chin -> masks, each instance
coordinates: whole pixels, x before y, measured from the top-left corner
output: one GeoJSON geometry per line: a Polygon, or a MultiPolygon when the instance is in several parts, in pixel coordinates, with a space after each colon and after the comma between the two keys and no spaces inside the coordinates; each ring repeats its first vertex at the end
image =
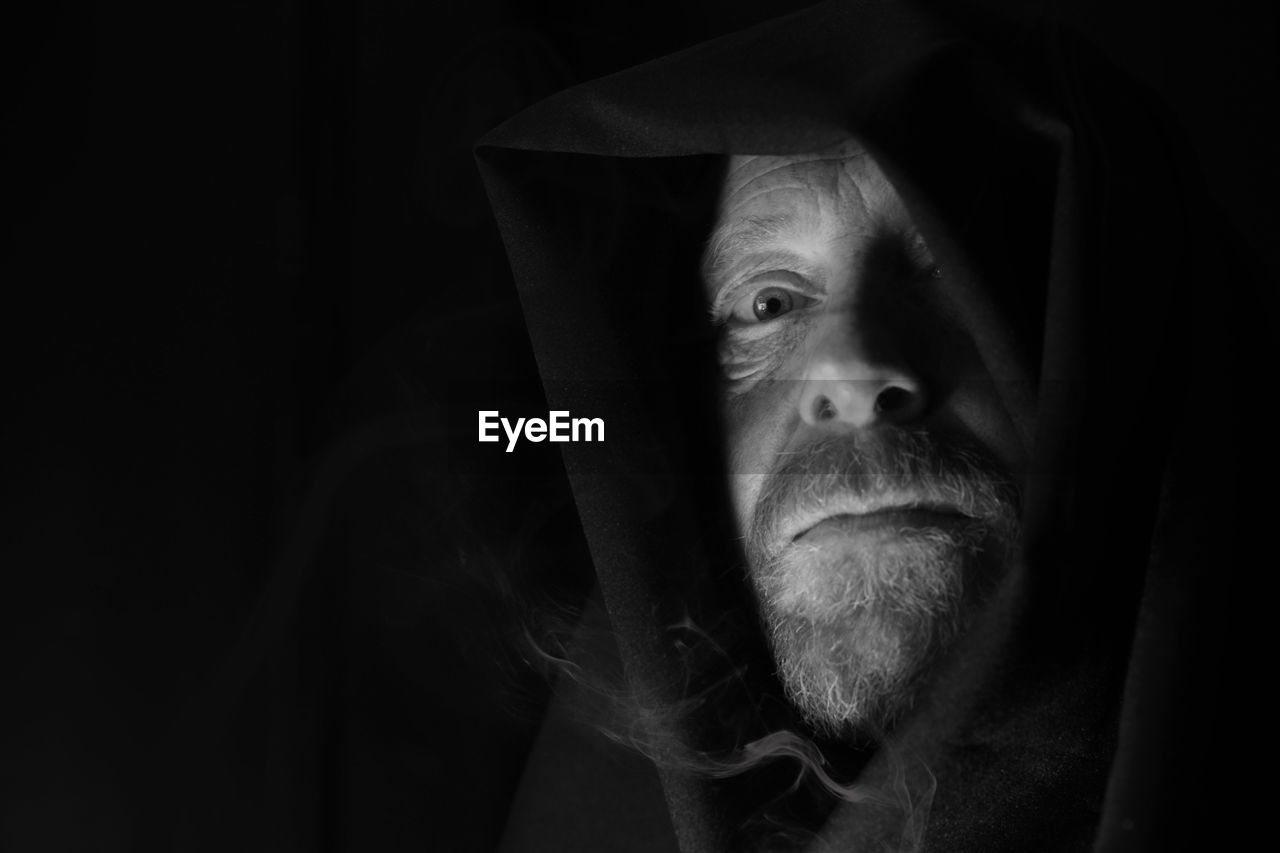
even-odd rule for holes
{"type": "Polygon", "coordinates": [[[813,726],[832,736],[853,732],[882,733],[908,711],[933,662],[960,634],[973,601],[983,550],[980,538],[967,531],[921,529],[815,548],[792,544],[754,574],[762,613],[783,685],[795,706],[813,726]]]}
{"type": "Polygon", "coordinates": [[[788,616],[778,619],[770,628],[780,675],[790,700],[811,726],[828,735],[839,736],[860,733],[875,735],[888,730],[909,707],[927,655],[924,651],[930,644],[916,626],[905,625],[900,617],[867,609],[852,615],[848,623],[835,632],[829,626],[788,616]]]}

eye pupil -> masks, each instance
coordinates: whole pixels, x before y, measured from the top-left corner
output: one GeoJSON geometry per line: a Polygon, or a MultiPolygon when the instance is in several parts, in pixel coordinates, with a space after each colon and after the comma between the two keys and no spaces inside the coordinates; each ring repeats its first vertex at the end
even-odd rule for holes
{"type": "Polygon", "coordinates": [[[791,310],[791,300],[785,292],[774,289],[761,292],[754,298],[753,311],[757,319],[762,321],[773,319],[791,310]]]}

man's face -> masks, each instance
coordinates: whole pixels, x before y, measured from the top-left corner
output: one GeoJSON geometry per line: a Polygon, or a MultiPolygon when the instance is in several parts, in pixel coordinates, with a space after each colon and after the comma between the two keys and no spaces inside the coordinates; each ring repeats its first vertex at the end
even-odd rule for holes
{"type": "Polygon", "coordinates": [[[730,489],[754,585],[783,681],[810,721],[831,731],[884,727],[909,704],[930,664],[962,630],[982,592],[1000,577],[1016,533],[1016,477],[1022,469],[1023,450],[971,339],[950,319],[938,294],[947,282],[899,197],[871,158],[852,142],[821,153],[793,156],[732,157],[704,269],[713,314],[722,331],[720,353],[730,454],[730,489]]]}

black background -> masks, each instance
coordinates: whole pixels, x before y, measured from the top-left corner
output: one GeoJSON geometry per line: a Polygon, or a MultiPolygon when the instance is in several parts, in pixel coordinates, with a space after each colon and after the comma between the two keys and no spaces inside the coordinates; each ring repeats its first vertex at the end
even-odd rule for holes
{"type": "MultiPolygon", "coordinates": [[[[477,407],[537,412],[537,388],[504,256],[470,157],[471,142],[505,117],[548,93],[804,5],[783,0],[658,0],[643,4],[395,0],[267,0],[196,5],[45,3],[3,12],[3,300],[4,406],[0,701],[0,850],[487,850],[495,843],[543,695],[500,654],[513,627],[497,613],[513,599],[482,567],[512,565],[574,586],[587,576],[556,454],[545,445],[509,455],[472,438],[477,407]]],[[[1207,3],[1067,1],[1039,6],[1080,27],[1121,66],[1162,93],[1186,129],[1219,206],[1272,276],[1280,143],[1268,120],[1277,103],[1276,16],[1272,3],[1227,0],[1207,3]]]]}

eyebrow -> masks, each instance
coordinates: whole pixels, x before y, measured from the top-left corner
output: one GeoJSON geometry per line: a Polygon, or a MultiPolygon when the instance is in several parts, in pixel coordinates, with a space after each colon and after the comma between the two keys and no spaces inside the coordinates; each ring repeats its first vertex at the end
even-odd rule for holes
{"type": "Polygon", "coordinates": [[[793,230],[794,216],[788,213],[761,217],[746,217],[728,222],[715,229],[708,240],[702,263],[703,281],[710,286],[718,285],[729,267],[735,262],[747,256],[775,249],[787,233],[793,230]]]}

